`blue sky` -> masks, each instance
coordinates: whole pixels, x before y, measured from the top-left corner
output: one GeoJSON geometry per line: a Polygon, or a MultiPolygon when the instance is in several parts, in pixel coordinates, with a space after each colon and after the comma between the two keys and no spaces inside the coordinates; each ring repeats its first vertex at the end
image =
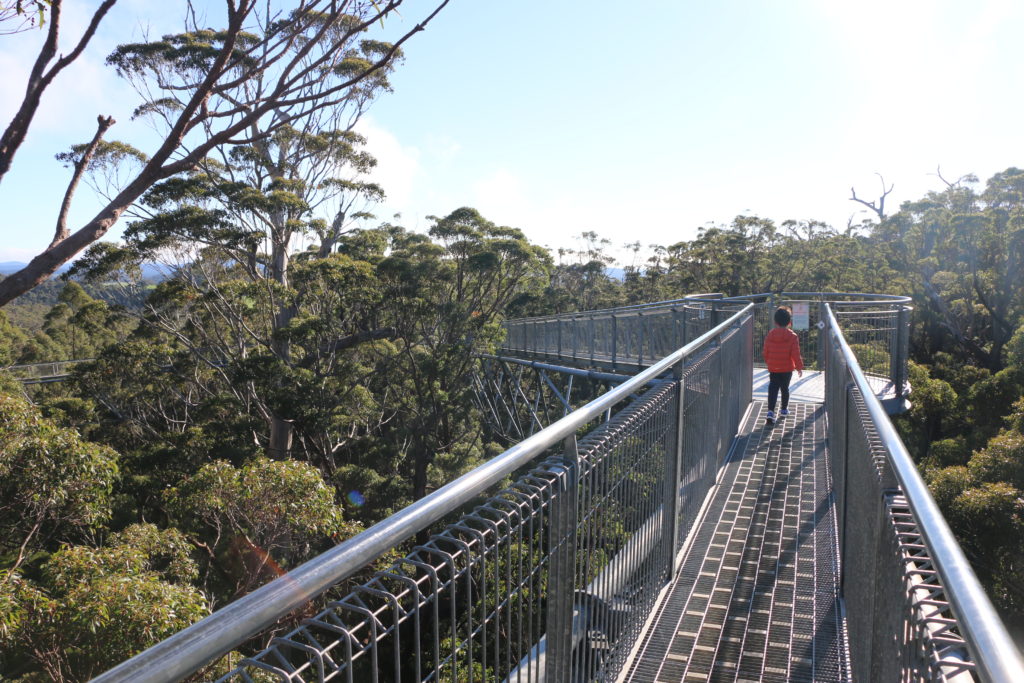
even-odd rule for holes
{"type": "MultiPolygon", "coordinates": [[[[380,163],[376,175],[390,197],[376,212],[382,218],[401,212],[403,225],[425,229],[427,216],[470,204],[496,223],[521,227],[532,240],[553,248],[574,246],[578,233],[592,229],[614,243],[669,244],[694,237],[699,227],[749,212],[774,219],[818,219],[843,228],[860,207],[849,200],[851,185],[863,196],[877,197],[880,173],[895,186],[889,206],[941,187],[935,169],[952,179],[971,171],[983,179],[1009,166],[1024,164],[1020,118],[1024,65],[1017,46],[1024,23],[1024,3],[1002,0],[984,2],[863,0],[855,4],[821,0],[621,3],[598,0],[569,2],[452,0],[427,31],[414,37],[393,80],[395,92],[377,101],[360,125],[380,163]]],[[[86,58],[57,84],[0,190],[0,260],[23,259],[48,244],[67,176],[52,155],[91,136],[97,114],[113,114],[119,121],[110,136],[145,142],[145,132],[127,120],[137,101],[101,63],[112,47],[150,26],[154,34],[171,29],[177,4],[123,0],[86,58]]],[[[0,119],[5,125],[19,96],[35,35],[0,38],[0,119]]],[[[428,3],[418,0],[403,11],[406,23],[416,20],[428,3]]],[[[76,208],[81,220],[92,206],[84,195],[76,208]]]]}

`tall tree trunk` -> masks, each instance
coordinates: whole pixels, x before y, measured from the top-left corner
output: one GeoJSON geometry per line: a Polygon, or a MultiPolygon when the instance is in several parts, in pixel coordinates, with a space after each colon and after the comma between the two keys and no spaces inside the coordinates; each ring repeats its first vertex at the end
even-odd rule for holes
{"type": "MultiPolygon", "coordinates": [[[[276,215],[273,220],[278,226],[272,246],[271,278],[285,289],[288,285],[289,247],[290,233],[285,225],[286,215],[276,215]]],[[[293,438],[292,424],[280,416],[277,411],[272,409],[268,455],[273,458],[282,459],[287,458],[290,454],[293,438]]],[[[279,360],[286,365],[291,365],[289,341],[280,337],[276,332],[288,326],[296,313],[294,307],[288,302],[275,302],[276,309],[273,322],[274,334],[271,341],[272,350],[279,360]]]]}

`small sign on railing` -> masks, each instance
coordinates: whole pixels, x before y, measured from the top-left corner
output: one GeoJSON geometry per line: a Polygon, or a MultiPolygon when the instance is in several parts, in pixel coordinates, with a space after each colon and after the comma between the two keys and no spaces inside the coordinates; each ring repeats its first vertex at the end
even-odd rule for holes
{"type": "Polygon", "coordinates": [[[809,303],[805,302],[794,302],[792,309],[792,324],[794,330],[805,330],[809,329],[809,303]]]}

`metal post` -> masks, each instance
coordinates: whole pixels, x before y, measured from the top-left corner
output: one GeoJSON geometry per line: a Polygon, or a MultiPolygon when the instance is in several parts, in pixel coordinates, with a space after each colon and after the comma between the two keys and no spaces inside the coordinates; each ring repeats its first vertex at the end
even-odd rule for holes
{"type": "Polygon", "coordinates": [[[565,477],[559,477],[559,485],[552,500],[550,539],[550,560],[547,587],[546,612],[545,681],[570,681],[572,653],[572,635],[574,604],[574,574],[577,545],[577,516],[579,464],[579,455],[576,435],[572,434],[564,440],[565,477]]]}
{"type": "Polygon", "coordinates": [[[637,311],[637,319],[638,337],[637,341],[638,345],[637,367],[642,367],[644,338],[644,332],[643,315],[642,311],[637,311]]]}
{"type": "Polygon", "coordinates": [[[617,368],[617,319],[615,315],[611,313],[612,331],[611,364],[613,370],[617,368]]]}
{"type": "Polygon", "coordinates": [[[684,360],[673,365],[673,376],[676,383],[675,400],[675,421],[667,437],[665,455],[665,475],[662,529],[664,530],[662,541],[666,555],[666,563],[669,577],[674,576],[678,568],[678,555],[676,546],[679,536],[679,493],[682,470],[684,427],[684,412],[685,380],[683,376],[684,360]]]}
{"type": "Polygon", "coordinates": [[[891,351],[891,358],[890,377],[894,386],[896,399],[902,399],[905,391],[907,360],[906,352],[908,347],[909,332],[908,327],[908,310],[906,306],[898,305],[893,339],[894,347],[891,351]]]}
{"type": "Polygon", "coordinates": [[[563,320],[560,318],[556,318],[557,332],[557,356],[560,360],[562,357],[562,334],[563,320]]]}
{"type": "Polygon", "coordinates": [[[579,332],[580,322],[579,324],[580,316],[576,313],[572,318],[572,358],[575,362],[578,356],[578,347],[579,345],[578,340],[580,336],[579,332]]]}
{"type": "MultiPolygon", "coordinates": [[[[817,359],[817,369],[824,372],[826,365],[825,348],[825,344],[827,340],[827,325],[819,328],[816,357],[817,359]]],[[[827,304],[823,299],[819,303],[819,309],[818,320],[821,322],[826,320],[826,310],[827,304]]]]}

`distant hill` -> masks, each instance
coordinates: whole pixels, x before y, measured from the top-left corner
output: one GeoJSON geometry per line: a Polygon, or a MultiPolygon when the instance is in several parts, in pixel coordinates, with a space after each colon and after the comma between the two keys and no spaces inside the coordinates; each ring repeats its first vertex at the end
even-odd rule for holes
{"type": "MultiPolygon", "coordinates": [[[[169,269],[165,266],[153,263],[145,263],[141,265],[142,279],[151,282],[159,282],[167,278],[170,273],[169,269]]],[[[5,262],[0,262],[0,275],[9,275],[25,267],[28,263],[16,261],[7,261],[5,262]]],[[[65,273],[70,269],[71,264],[66,264],[58,269],[53,277],[56,277],[65,273]]]]}
{"type": "MultiPolygon", "coordinates": [[[[28,263],[15,261],[9,261],[5,262],[0,262],[0,274],[5,275],[9,275],[25,267],[28,263]]],[[[70,269],[70,264],[66,264],[57,270],[55,276],[62,274],[70,269]]]]}

